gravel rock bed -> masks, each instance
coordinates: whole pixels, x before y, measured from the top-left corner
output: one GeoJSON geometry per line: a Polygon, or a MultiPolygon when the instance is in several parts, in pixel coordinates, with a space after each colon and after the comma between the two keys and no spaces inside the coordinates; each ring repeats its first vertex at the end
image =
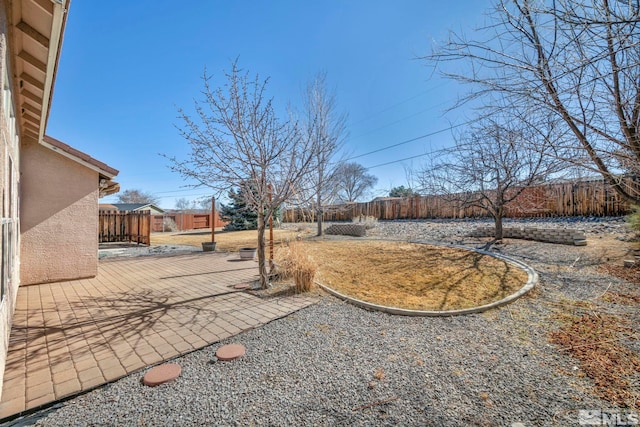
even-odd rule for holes
{"type": "MultiPolygon", "coordinates": [[[[24,425],[68,426],[103,425],[415,425],[441,426],[496,425],[557,426],[578,425],[577,410],[611,408],[611,404],[599,399],[590,392],[591,381],[581,373],[577,360],[563,354],[547,340],[548,332],[558,327],[552,315],[566,309],[562,304],[568,300],[595,300],[607,290],[630,291],[631,285],[596,271],[594,259],[585,255],[584,248],[525,241],[495,247],[498,251],[528,263],[540,273],[540,283],[532,293],[505,307],[475,315],[441,318],[413,318],[366,311],[328,296],[321,297],[319,303],[287,317],[174,360],[184,368],[177,381],[153,388],[141,385],[142,371],[63,403],[59,407],[26,420],[24,425]],[[247,346],[247,355],[233,362],[213,361],[217,347],[232,342],[247,346]]],[[[399,239],[473,243],[466,235],[472,221],[403,221],[381,222],[371,235],[399,239]]],[[[621,221],[587,221],[573,221],[592,235],[607,231],[627,236],[621,221]]],[[[625,314],[636,329],[640,323],[637,307],[610,304],[607,310],[625,314]]],[[[567,226],[559,221],[544,221],[544,225],[567,226]]]]}
{"type": "MultiPolygon", "coordinates": [[[[467,241],[475,241],[468,237],[477,226],[493,226],[493,219],[464,219],[462,220],[450,220],[384,221],[378,222],[379,226],[370,231],[367,235],[385,238],[408,238],[414,240],[427,240],[454,243],[463,243],[467,241]]],[[[580,217],[576,218],[541,218],[519,219],[506,219],[502,222],[504,227],[531,227],[556,229],[561,228],[568,228],[586,231],[587,237],[592,237],[602,234],[613,234],[621,240],[627,241],[633,234],[627,226],[623,217],[608,218],[590,217],[580,217]]]]}
{"type": "Polygon", "coordinates": [[[158,255],[183,252],[185,253],[197,251],[201,251],[201,248],[188,245],[162,245],[146,246],[124,245],[115,245],[117,246],[109,249],[109,245],[103,245],[103,248],[99,249],[98,253],[99,259],[119,257],[132,257],[158,255]]]}

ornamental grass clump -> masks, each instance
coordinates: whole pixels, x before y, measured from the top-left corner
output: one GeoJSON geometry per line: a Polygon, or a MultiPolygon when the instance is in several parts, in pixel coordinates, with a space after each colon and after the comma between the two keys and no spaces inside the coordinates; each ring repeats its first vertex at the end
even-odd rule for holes
{"type": "Polygon", "coordinates": [[[314,279],[317,267],[315,263],[308,253],[303,243],[295,241],[283,246],[279,249],[276,257],[278,261],[278,275],[281,280],[293,278],[295,285],[295,289],[297,293],[308,292],[313,287],[314,279]]]}
{"type": "Polygon", "coordinates": [[[376,217],[372,216],[359,215],[359,216],[353,218],[352,222],[355,223],[364,225],[367,230],[372,229],[376,227],[378,223],[378,219],[376,217]]]}

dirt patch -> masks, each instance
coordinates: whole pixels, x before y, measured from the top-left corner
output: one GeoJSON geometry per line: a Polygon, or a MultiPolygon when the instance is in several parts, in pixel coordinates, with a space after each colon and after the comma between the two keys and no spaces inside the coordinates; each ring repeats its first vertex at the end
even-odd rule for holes
{"type": "Polygon", "coordinates": [[[623,344],[624,340],[634,340],[638,339],[637,333],[627,326],[625,320],[617,316],[595,313],[586,313],[581,315],[569,314],[560,315],[564,326],[560,329],[550,334],[549,340],[560,347],[560,351],[567,353],[579,360],[582,371],[593,380],[595,394],[605,400],[622,407],[640,408],[640,391],[630,383],[630,379],[640,375],[640,359],[637,354],[623,344]]]}
{"type": "Polygon", "coordinates": [[[343,240],[337,241],[317,240],[305,242],[311,256],[318,265],[318,280],[341,293],[370,303],[415,310],[450,310],[474,307],[496,301],[514,293],[526,283],[528,277],[524,271],[502,260],[466,250],[400,242],[343,240]]]}
{"type": "Polygon", "coordinates": [[[609,263],[622,264],[623,259],[632,259],[633,249],[638,244],[634,242],[622,241],[614,234],[600,234],[596,235],[587,233],[587,246],[581,247],[584,254],[594,260],[601,264],[609,263]]]}
{"type": "Polygon", "coordinates": [[[635,263],[637,264],[632,267],[626,267],[619,265],[606,264],[599,267],[599,271],[606,273],[624,280],[630,283],[640,286],[640,264],[635,263]]]}

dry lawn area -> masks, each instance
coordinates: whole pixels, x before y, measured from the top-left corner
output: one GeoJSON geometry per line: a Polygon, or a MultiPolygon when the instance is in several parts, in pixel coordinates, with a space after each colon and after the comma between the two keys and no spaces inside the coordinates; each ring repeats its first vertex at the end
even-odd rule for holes
{"type": "MultiPolygon", "coordinates": [[[[229,252],[236,252],[243,247],[257,247],[257,230],[244,230],[242,231],[216,231],[215,236],[216,244],[216,251],[229,252]]],[[[151,233],[151,245],[167,244],[190,245],[200,247],[202,242],[211,241],[211,231],[203,231],[205,232],[151,233]]],[[[295,240],[298,234],[297,231],[277,229],[274,232],[274,243],[277,244],[291,240],[295,240]]],[[[267,229],[266,236],[268,245],[268,239],[269,233],[267,229]]]]}
{"type": "Polygon", "coordinates": [[[499,300],[519,290],[527,282],[527,273],[503,260],[465,250],[401,242],[340,240],[342,241],[313,240],[305,242],[307,250],[318,266],[317,280],[343,294],[372,303],[408,309],[427,310],[449,310],[473,307],[499,300]]]}

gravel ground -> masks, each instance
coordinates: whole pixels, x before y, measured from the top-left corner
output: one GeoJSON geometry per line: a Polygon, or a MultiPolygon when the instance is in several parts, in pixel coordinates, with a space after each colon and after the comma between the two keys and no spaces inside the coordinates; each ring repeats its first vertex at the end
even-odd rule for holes
{"type": "Polygon", "coordinates": [[[99,259],[105,258],[122,257],[130,257],[158,255],[173,253],[188,253],[196,251],[201,251],[201,248],[187,245],[168,245],[140,246],[133,244],[101,244],[98,253],[99,259]]]}
{"type": "MultiPolygon", "coordinates": [[[[475,219],[471,220],[460,220],[456,221],[444,220],[414,221],[388,221],[380,222],[378,227],[372,230],[368,235],[388,238],[406,238],[416,240],[427,240],[454,243],[476,243],[477,240],[466,237],[478,226],[493,226],[493,220],[487,219],[475,219]]],[[[513,227],[517,226],[547,228],[569,228],[586,231],[588,237],[594,238],[604,234],[614,235],[621,240],[629,240],[633,234],[626,225],[624,218],[589,218],[580,217],[576,218],[549,218],[517,219],[504,219],[503,227],[513,227]]]]}
{"type": "MultiPolygon", "coordinates": [[[[633,292],[630,285],[596,271],[599,254],[577,247],[513,240],[495,249],[526,262],[540,273],[540,283],[532,293],[503,308],[477,315],[443,318],[412,318],[365,311],[328,296],[322,296],[319,303],[280,320],[176,359],[183,369],[180,379],[156,388],[141,386],[142,371],[66,402],[47,412],[23,421],[23,425],[67,426],[102,425],[413,425],[442,426],[493,425],[557,426],[578,425],[577,410],[613,407],[590,393],[591,381],[582,374],[577,361],[559,352],[547,339],[548,332],[558,327],[553,314],[566,309],[565,301],[595,300],[606,291],[633,292]],[[234,362],[213,361],[216,348],[230,341],[246,345],[248,355],[234,362]]],[[[372,236],[473,244],[478,242],[465,236],[475,223],[465,221],[406,221],[379,223],[372,236]]],[[[619,220],[584,220],[572,221],[570,226],[586,230],[589,239],[612,234],[626,241],[630,234],[619,220]]],[[[640,326],[638,308],[601,302],[611,312],[625,313],[636,329],[640,326]]],[[[567,226],[566,221],[535,221],[537,226],[567,226]]]]}

